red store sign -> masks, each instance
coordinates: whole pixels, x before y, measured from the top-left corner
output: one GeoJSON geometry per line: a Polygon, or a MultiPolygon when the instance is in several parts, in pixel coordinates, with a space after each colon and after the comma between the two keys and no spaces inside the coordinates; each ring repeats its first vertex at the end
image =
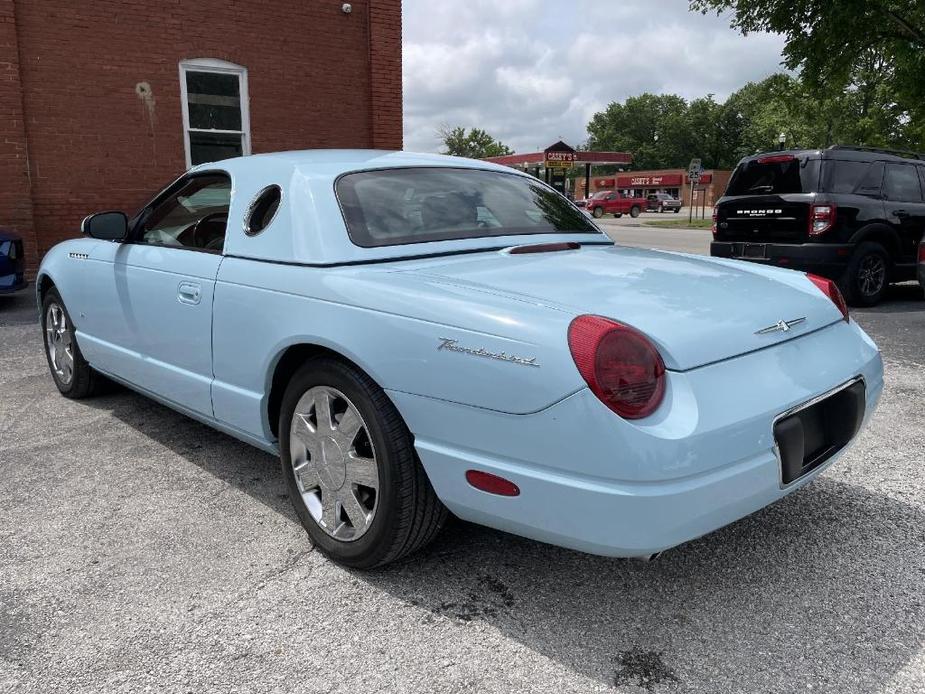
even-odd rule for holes
{"type": "Polygon", "coordinates": [[[649,187],[673,187],[680,186],[683,178],[681,174],[665,174],[667,175],[631,176],[618,176],[616,180],[616,187],[620,189],[626,188],[649,187]]]}

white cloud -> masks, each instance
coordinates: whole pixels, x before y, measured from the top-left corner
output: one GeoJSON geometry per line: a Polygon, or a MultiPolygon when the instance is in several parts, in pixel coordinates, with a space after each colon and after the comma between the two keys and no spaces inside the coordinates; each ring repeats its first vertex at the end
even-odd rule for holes
{"type": "Polygon", "coordinates": [[[747,81],[760,79],[779,69],[783,40],[775,35],[755,34],[744,37],[728,28],[728,19],[691,13],[681,0],[579,0],[572,2],[529,0],[468,0],[464,2],[435,0],[404,0],[404,57],[405,149],[435,152],[440,146],[435,130],[444,125],[483,128],[520,152],[541,149],[560,137],[575,145],[587,139],[585,127],[592,114],[610,103],[645,91],[677,93],[688,99],[711,93],[722,99],[747,81]]]}

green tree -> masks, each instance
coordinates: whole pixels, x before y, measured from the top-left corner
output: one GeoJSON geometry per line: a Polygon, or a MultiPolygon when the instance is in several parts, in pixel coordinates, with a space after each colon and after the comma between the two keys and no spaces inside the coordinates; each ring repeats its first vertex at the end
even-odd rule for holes
{"type": "Polygon", "coordinates": [[[832,108],[822,116],[826,129],[835,132],[842,128],[851,133],[856,144],[886,144],[922,148],[925,140],[925,3],[916,0],[690,0],[694,11],[732,13],[731,25],[743,33],[767,31],[785,36],[784,63],[790,69],[799,69],[806,98],[832,108]]]}
{"type": "Polygon", "coordinates": [[[450,128],[445,126],[438,130],[438,134],[444,145],[444,154],[478,159],[513,154],[513,150],[494,138],[485,131],[474,127],[468,131],[463,127],[456,127],[450,128]]]}
{"type": "Polygon", "coordinates": [[[684,157],[685,143],[682,128],[688,107],[684,99],[674,94],[660,95],[646,93],[629,98],[623,103],[612,102],[605,110],[594,115],[587,127],[589,137],[587,149],[598,150],[627,151],[633,154],[635,167],[641,169],[670,167],[678,165],[679,157],[684,157]]]}

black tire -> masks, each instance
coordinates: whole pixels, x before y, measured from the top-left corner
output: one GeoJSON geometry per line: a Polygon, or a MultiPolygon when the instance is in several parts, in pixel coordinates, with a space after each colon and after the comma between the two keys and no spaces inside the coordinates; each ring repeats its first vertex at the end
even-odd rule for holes
{"type": "Polygon", "coordinates": [[[677,214],[678,213],[680,212],[680,207],[675,207],[673,211],[677,214]]]}
{"type": "Polygon", "coordinates": [[[640,213],[640,208],[637,206],[633,206],[630,211],[630,217],[635,218],[639,217],[640,213]]]}
{"type": "Polygon", "coordinates": [[[890,256],[884,247],[876,242],[866,241],[857,246],[839,284],[849,305],[860,307],[870,307],[880,302],[885,294],[890,283],[891,263],[890,256]]]}
{"type": "Polygon", "coordinates": [[[614,218],[618,219],[622,217],[622,213],[616,213],[612,216],[614,216],[614,218]]]}
{"type": "Polygon", "coordinates": [[[413,437],[394,405],[381,388],[363,372],[335,358],[319,357],[307,361],[291,379],[282,400],[279,426],[282,469],[295,510],[315,546],[335,562],[357,569],[372,569],[395,561],[423,547],[437,535],[447,516],[447,510],[438,499],[414,450],[413,437]],[[308,390],[317,386],[324,386],[338,390],[350,400],[364,420],[375,454],[379,477],[377,507],[368,528],[358,539],[348,541],[340,540],[328,534],[312,516],[302,496],[293,470],[290,442],[291,426],[297,403],[308,390]]]}
{"type": "Polygon", "coordinates": [[[595,207],[592,211],[592,215],[594,218],[599,219],[603,216],[603,209],[600,207],[595,207]]]}
{"type": "Polygon", "coordinates": [[[83,357],[77,341],[73,323],[65,305],[59,293],[54,287],[46,292],[42,306],[41,322],[44,347],[48,366],[55,384],[61,394],[68,398],[79,399],[91,396],[97,392],[102,378],[83,357]],[[60,309],[66,321],[65,338],[69,340],[70,353],[73,363],[69,379],[55,366],[49,341],[49,314],[53,307],[60,309]]]}

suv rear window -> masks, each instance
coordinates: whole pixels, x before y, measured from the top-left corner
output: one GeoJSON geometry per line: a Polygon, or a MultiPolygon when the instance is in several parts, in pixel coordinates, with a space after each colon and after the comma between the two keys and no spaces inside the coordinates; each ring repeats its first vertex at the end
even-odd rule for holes
{"type": "Polygon", "coordinates": [[[562,196],[539,181],[522,175],[475,169],[440,167],[387,169],[346,174],[337,179],[336,190],[351,240],[361,247],[379,247],[423,242],[512,235],[552,233],[599,233],[587,216],[562,196]]]}
{"type": "Polygon", "coordinates": [[[802,193],[818,192],[819,185],[820,163],[818,158],[800,158],[787,155],[769,155],[740,164],[736,169],[730,181],[726,194],[731,196],[802,193]]]}

